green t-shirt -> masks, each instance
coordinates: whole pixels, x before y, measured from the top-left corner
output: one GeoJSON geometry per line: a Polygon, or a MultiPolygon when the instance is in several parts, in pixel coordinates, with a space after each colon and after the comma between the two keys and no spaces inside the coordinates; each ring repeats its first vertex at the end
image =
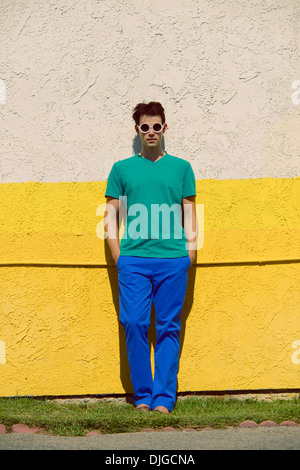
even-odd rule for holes
{"type": "Polygon", "coordinates": [[[196,195],[195,184],[195,177],[191,166],[189,162],[180,158],[172,156],[166,153],[163,157],[155,162],[142,157],[137,154],[129,158],[116,162],[113,166],[108,178],[105,196],[109,196],[121,200],[123,204],[121,211],[126,214],[124,232],[120,246],[122,255],[146,257],[169,258],[176,258],[188,255],[185,234],[182,225],[182,198],[196,195]]]}

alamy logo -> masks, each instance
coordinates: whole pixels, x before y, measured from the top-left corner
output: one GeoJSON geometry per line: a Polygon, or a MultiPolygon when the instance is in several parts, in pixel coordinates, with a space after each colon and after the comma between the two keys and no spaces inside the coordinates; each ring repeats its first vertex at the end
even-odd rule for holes
{"type": "Polygon", "coordinates": [[[0,104],[5,104],[6,102],[6,86],[4,81],[0,79],[0,104]]]}
{"type": "Polygon", "coordinates": [[[96,213],[97,216],[103,217],[97,225],[96,230],[97,238],[102,239],[110,238],[114,239],[118,236],[124,239],[130,238],[134,240],[141,239],[181,239],[185,237],[188,241],[189,245],[189,249],[202,249],[204,242],[204,204],[196,204],[196,220],[193,216],[191,204],[185,204],[183,210],[181,205],[176,203],[170,206],[167,204],[151,204],[150,208],[142,204],[132,204],[127,210],[127,197],[125,196],[119,199],[118,216],[115,207],[111,204],[102,204],[98,206],[96,213]],[[118,223],[121,232],[117,235],[109,225],[109,221],[118,221],[118,223]],[[104,229],[108,226],[108,230],[104,229]]]}
{"type": "Polygon", "coordinates": [[[294,105],[296,105],[300,104],[300,80],[295,80],[292,84],[292,89],[293,89],[297,90],[293,93],[292,94],[291,99],[294,105]]]}

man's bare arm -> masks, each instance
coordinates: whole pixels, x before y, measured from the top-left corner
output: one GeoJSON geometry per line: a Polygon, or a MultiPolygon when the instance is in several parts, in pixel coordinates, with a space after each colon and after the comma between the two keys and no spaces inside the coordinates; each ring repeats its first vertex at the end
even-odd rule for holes
{"type": "Polygon", "coordinates": [[[183,219],[183,226],[187,240],[187,247],[192,264],[195,261],[197,248],[197,221],[195,200],[195,196],[191,196],[182,199],[183,219]]]}
{"type": "Polygon", "coordinates": [[[107,239],[112,256],[117,264],[118,259],[120,254],[119,237],[119,199],[114,198],[110,197],[107,197],[107,202],[105,216],[105,221],[107,222],[104,227],[104,231],[105,231],[107,235],[107,239]]]}

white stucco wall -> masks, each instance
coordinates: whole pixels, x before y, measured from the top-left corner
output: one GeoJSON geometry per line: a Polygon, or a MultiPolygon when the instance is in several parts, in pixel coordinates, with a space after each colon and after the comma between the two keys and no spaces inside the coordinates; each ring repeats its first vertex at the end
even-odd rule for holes
{"type": "Polygon", "coordinates": [[[0,79],[6,95],[0,106],[1,147],[0,182],[105,180],[114,161],[131,156],[136,149],[135,134],[131,117],[133,106],[139,101],[160,100],[165,108],[169,128],[166,135],[166,148],[170,153],[191,160],[197,179],[208,178],[221,179],[266,177],[292,177],[300,175],[300,96],[291,84],[300,79],[299,52],[300,5],[298,0],[228,0],[97,0],[49,0],[0,0],[1,62],[0,79]]]}

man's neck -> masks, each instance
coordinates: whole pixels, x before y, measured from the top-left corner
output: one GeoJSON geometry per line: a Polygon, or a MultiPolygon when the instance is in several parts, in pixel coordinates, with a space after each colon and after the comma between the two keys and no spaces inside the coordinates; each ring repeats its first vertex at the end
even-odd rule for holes
{"type": "Polygon", "coordinates": [[[139,154],[141,156],[152,161],[155,161],[163,157],[165,153],[165,151],[164,153],[161,147],[158,149],[154,149],[142,148],[139,154]]]}

